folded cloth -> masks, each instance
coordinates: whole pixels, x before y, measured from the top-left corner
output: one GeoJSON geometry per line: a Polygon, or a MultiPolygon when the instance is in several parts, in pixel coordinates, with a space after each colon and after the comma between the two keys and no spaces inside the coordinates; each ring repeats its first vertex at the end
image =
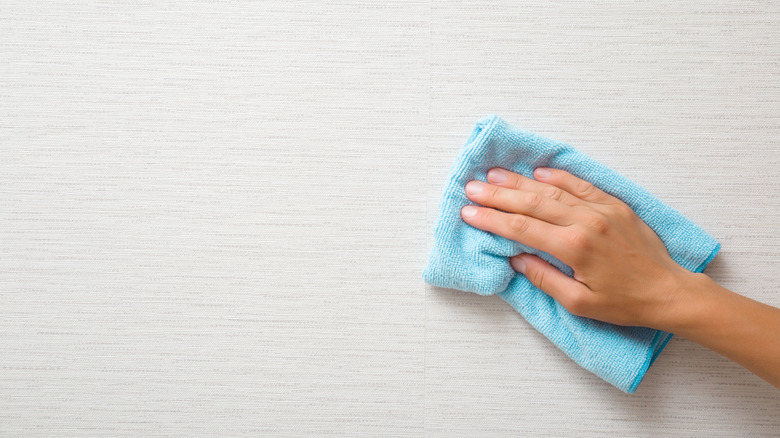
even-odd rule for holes
{"type": "Polygon", "coordinates": [[[547,167],[565,170],[591,183],[628,204],[659,236],[676,262],[690,271],[701,272],[717,253],[721,244],[695,224],[636,184],[566,144],[515,128],[496,115],[490,115],[477,122],[452,168],[440,204],[440,216],[435,226],[433,248],[423,275],[424,280],[432,285],[489,295],[496,294],[511,305],[532,325],[577,363],[627,393],[634,393],[649,368],[673,335],[669,333],[649,328],[618,326],[573,315],[510,266],[509,257],[522,253],[537,254],[571,277],[572,269],[548,254],[502,237],[470,226],[461,220],[460,209],[471,202],[465,196],[464,185],[472,179],[486,181],[487,171],[494,167],[501,167],[530,178],[536,167],[547,167]]]}

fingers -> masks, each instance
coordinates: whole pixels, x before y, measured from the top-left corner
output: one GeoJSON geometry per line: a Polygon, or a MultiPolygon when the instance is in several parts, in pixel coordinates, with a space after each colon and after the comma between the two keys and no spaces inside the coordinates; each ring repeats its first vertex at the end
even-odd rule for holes
{"type": "Polygon", "coordinates": [[[487,174],[487,181],[491,184],[506,188],[539,193],[546,197],[572,206],[582,204],[581,200],[569,193],[553,185],[543,183],[507,170],[499,168],[493,168],[487,174]]]}
{"type": "Polygon", "coordinates": [[[527,215],[543,221],[558,225],[570,225],[574,220],[574,212],[572,207],[554,200],[532,191],[522,191],[500,187],[474,180],[466,184],[465,191],[468,198],[472,201],[481,205],[502,210],[506,212],[527,215]]]}
{"type": "Polygon", "coordinates": [[[583,200],[595,203],[604,204],[610,204],[616,202],[621,202],[616,198],[602,191],[590,183],[562,170],[550,168],[537,168],[534,172],[534,177],[538,181],[555,186],[576,197],[583,200]]]}
{"type": "Polygon", "coordinates": [[[585,285],[563,273],[552,265],[540,258],[530,254],[521,254],[510,259],[510,263],[515,270],[525,275],[531,283],[549,295],[574,315],[587,316],[589,311],[592,293],[585,285]]]}
{"type": "Polygon", "coordinates": [[[461,216],[466,223],[476,228],[499,235],[504,237],[544,251],[560,259],[561,250],[565,244],[563,229],[565,228],[525,215],[508,213],[489,208],[467,205],[461,209],[461,216]]]}

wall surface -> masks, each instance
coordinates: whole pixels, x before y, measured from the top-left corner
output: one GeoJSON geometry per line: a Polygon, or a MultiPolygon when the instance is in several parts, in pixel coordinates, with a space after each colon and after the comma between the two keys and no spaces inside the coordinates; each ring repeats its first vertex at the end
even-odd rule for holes
{"type": "Polygon", "coordinates": [[[634,395],[625,395],[573,363],[499,299],[426,286],[419,277],[429,252],[439,196],[450,165],[478,118],[495,112],[513,124],[571,144],[641,184],[708,230],[724,247],[707,272],[727,288],[780,307],[780,3],[769,1],[618,2],[416,1],[113,2],[0,0],[0,436],[391,436],[395,437],[604,436],[770,436],[780,429],[780,392],[735,364],[684,339],[674,338],[634,395]]]}

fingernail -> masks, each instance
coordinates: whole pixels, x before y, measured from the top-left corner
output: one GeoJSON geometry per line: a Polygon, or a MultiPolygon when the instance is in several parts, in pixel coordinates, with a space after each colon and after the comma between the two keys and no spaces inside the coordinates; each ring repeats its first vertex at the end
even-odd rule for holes
{"type": "Polygon", "coordinates": [[[483,189],[482,183],[477,181],[471,181],[466,184],[465,189],[468,194],[476,195],[477,194],[481,193],[483,189]]]}
{"type": "Polygon", "coordinates": [[[475,206],[467,205],[462,208],[461,212],[462,216],[468,218],[472,217],[476,214],[478,210],[475,206]]]}
{"type": "Polygon", "coordinates": [[[547,178],[551,176],[551,172],[549,169],[543,168],[537,168],[535,171],[537,178],[547,178]]]}
{"type": "Polygon", "coordinates": [[[507,175],[504,171],[500,169],[494,168],[489,171],[487,175],[489,181],[500,184],[500,183],[504,183],[507,179],[507,175]]]}
{"type": "Polygon", "coordinates": [[[510,263],[514,269],[518,272],[525,274],[526,270],[526,263],[520,258],[518,257],[514,257],[510,259],[510,263]]]}

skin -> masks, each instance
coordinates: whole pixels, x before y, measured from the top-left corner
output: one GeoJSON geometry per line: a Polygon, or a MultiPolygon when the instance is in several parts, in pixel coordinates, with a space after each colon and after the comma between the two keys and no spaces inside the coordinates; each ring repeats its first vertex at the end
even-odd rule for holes
{"type": "Polygon", "coordinates": [[[477,205],[465,206],[461,212],[462,219],[470,225],[547,252],[573,268],[573,279],[538,257],[528,254],[521,254],[510,259],[511,265],[573,314],[620,325],[649,327],[674,333],[707,347],[738,363],[780,389],[780,309],[752,300],[721,287],[706,275],[689,272],[672,260],[660,238],[626,204],[589,183],[561,170],[537,168],[532,179],[498,168],[488,171],[487,182],[471,181],[465,187],[466,196],[477,205]]]}

